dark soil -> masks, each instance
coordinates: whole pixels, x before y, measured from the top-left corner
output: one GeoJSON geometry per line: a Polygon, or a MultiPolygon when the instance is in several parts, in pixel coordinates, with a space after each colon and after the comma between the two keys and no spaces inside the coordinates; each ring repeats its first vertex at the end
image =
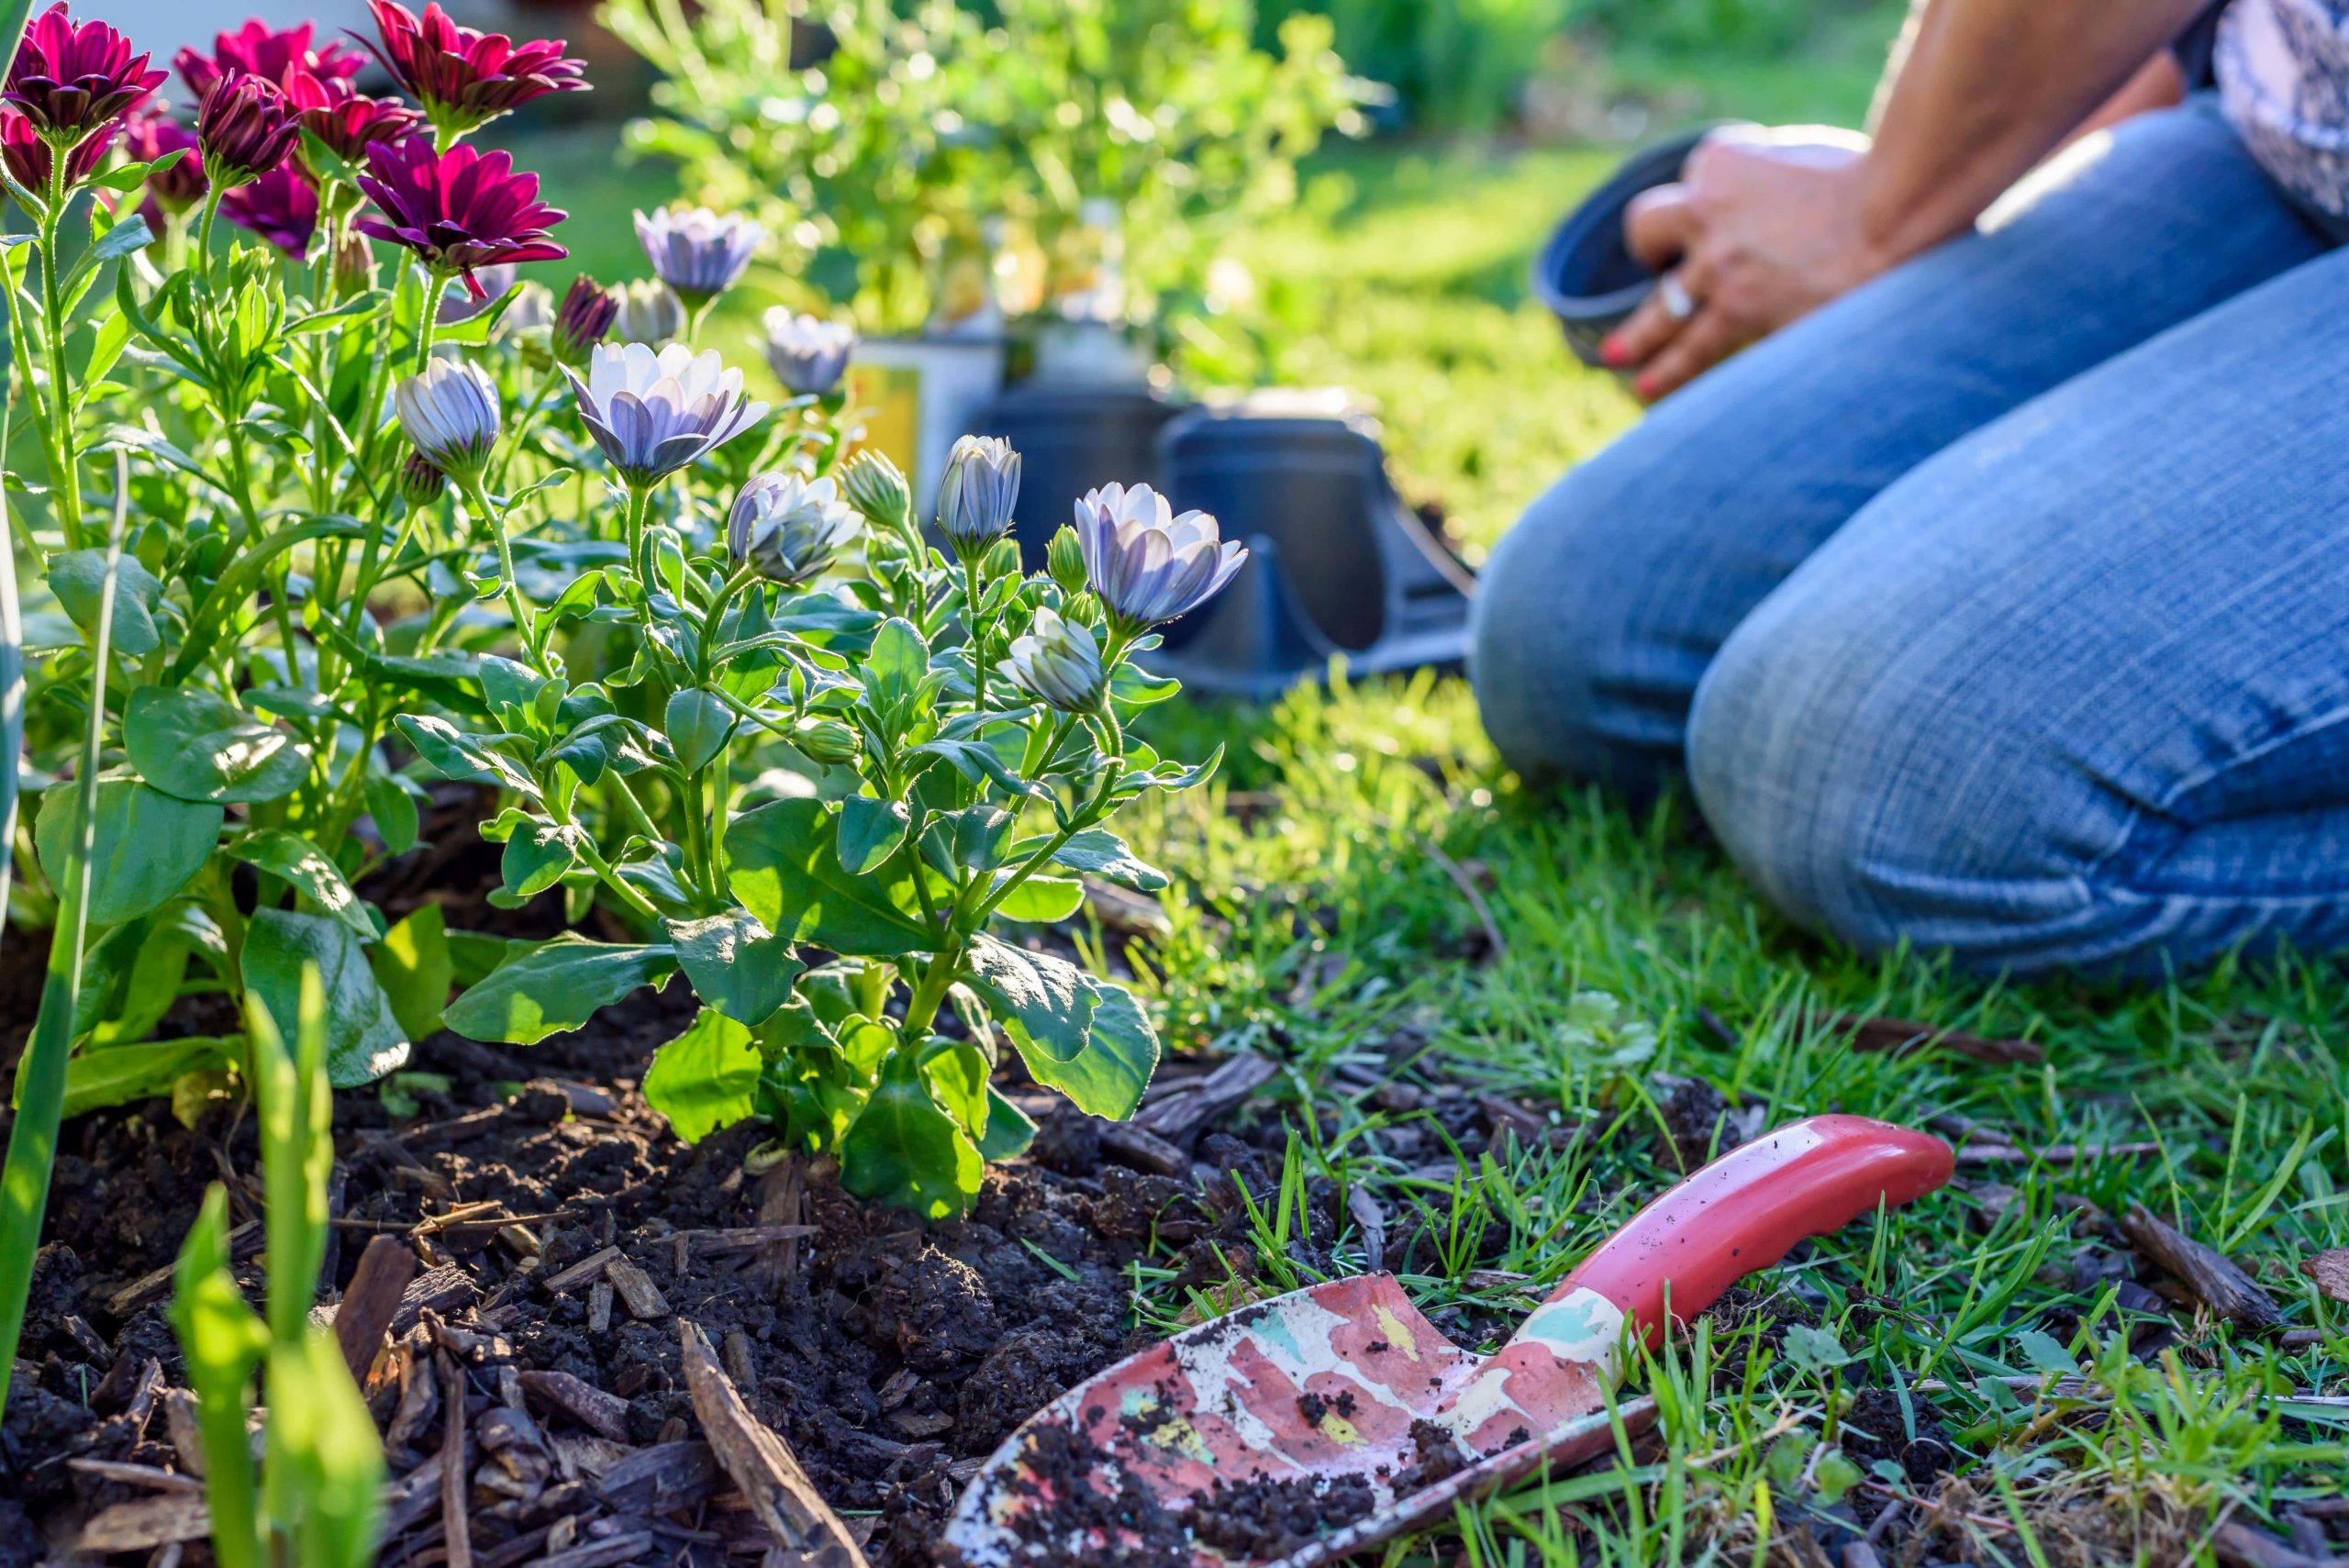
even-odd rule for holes
{"type": "Polygon", "coordinates": [[[1920,1488],[1952,1469],[1956,1453],[1936,1407],[1924,1396],[1912,1392],[1909,1397],[1915,1435],[1911,1440],[1897,1391],[1868,1386],[1856,1392],[1839,1427],[1841,1444],[1846,1454],[1864,1467],[1886,1458],[1899,1463],[1912,1484],[1920,1488]]]}
{"type": "Polygon", "coordinates": [[[1196,1540],[1234,1556],[1282,1557],[1371,1514],[1377,1501],[1369,1482],[1359,1476],[1344,1476],[1324,1481],[1296,1478],[1262,1478],[1235,1485],[1218,1480],[1210,1491],[1195,1495],[1186,1517],[1196,1540]]]}
{"type": "MultiPolygon", "coordinates": [[[[446,1420],[437,1406],[403,1423],[396,1362],[454,1349],[465,1379],[468,1426],[482,1457],[470,1497],[475,1560],[521,1562],[559,1542],[648,1531],[640,1562],[716,1562],[758,1527],[724,1507],[707,1463],[662,1470],[667,1445],[701,1436],[681,1375],[677,1318],[692,1319],[718,1345],[754,1413],[786,1437],[823,1496],[863,1531],[875,1568],[924,1563],[962,1483],[1018,1424],[1063,1389],[1129,1351],[1127,1263],[1157,1243],[1253,1262],[1235,1178],[1269,1202],[1282,1133],[1249,1106],[1194,1140],[1199,1162],[1178,1178],[1118,1164],[1087,1118],[1041,1099],[1038,1156],[996,1170],[968,1219],[931,1226],[843,1195],[822,1168],[745,1169],[760,1133],[747,1126],[684,1146],[634,1091],[650,1052],[691,1018],[692,999],[678,984],[607,1010],[588,1029],[515,1051],[441,1034],[420,1043],[409,1069],[447,1082],[400,1081],[421,1108],[397,1123],[372,1088],[338,1095],[339,1225],[322,1301],[336,1301],[371,1237],[409,1237],[440,1295],[440,1336],[422,1318],[379,1364],[371,1392],[396,1478],[439,1452],[446,1420]],[[643,1318],[589,1277],[559,1291],[546,1283],[610,1248],[641,1272],[660,1299],[643,1318]],[[614,1397],[601,1435],[539,1391],[527,1373],[565,1373],[614,1397]],[[760,1242],[728,1233],[778,1224],[814,1227],[810,1238],[760,1242]],[[434,1217],[487,1203],[454,1226],[434,1217]]],[[[165,1289],[131,1287],[173,1262],[207,1184],[228,1180],[234,1222],[256,1219],[258,1156],[250,1118],[222,1103],[188,1129],[160,1101],[78,1118],[65,1128],[27,1332],[0,1444],[0,1567],[45,1555],[35,1532],[4,1528],[17,1508],[59,1545],[101,1507],[145,1494],[69,1463],[77,1457],[190,1470],[143,1377],[180,1384],[179,1349],[162,1315],[165,1289]]],[[[443,1523],[435,1505],[418,1509],[383,1556],[387,1566],[439,1551],[443,1523]]],[[[1316,1233],[1335,1235],[1334,1197],[1323,1196],[1316,1233]]],[[[239,1276],[258,1299],[260,1263],[243,1261],[239,1276]]]]}
{"type": "Polygon", "coordinates": [[[1119,1546],[1118,1568],[1188,1568],[1192,1555],[1183,1520],[1171,1512],[1131,1473],[1109,1462],[1109,1455],[1081,1430],[1056,1423],[1039,1431],[1030,1451],[1026,1478],[1011,1484],[1011,1489],[1029,1496],[1049,1495],[1049,1507],[1022,1515],[1012,1529],[1033,1562],[1080,1568],[1066,1548],[1069,1540],[1089,1540],[1095,1530],[1119,1546]]]}

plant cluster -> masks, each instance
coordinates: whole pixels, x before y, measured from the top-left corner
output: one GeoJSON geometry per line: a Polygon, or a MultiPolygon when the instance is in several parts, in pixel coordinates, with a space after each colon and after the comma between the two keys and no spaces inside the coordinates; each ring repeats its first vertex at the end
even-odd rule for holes
{"type": "Polygon", "coordinates": [[[662,72],[658,117],[631,126],[631,145],[677,162],[688,192],[715,205],[750,206],[803,253],[836,253],[853,268],[853,312],[867,328],[906,332],[974,309],[1016,250],[1041,274],[1005,291],[1012,313],[1082,289],[1100,258],[1088,252],[1086,207],[1104,201],[1122,214],[1130,317],[1172,336],[1205,314],[1209,270],[1224,236],[1296,199],[1295,165],[1330,128],[1358,129],[1361,84],[1345,75],[1324,17],[1294,16],[1258,48],[1252,0],[1009,0],[984,6],[950,1],[836,0],[809,16],[784,0],[717,0],[687,15],[653,0],[607,0],[601,19],[662,72]]]}
{"type": "Polygon", "coordinates": [[[520,103],[585,85],[560,42],[517,42],[375,0],[375,53],[405,96],[369,98],[349,85],[357,56],[255,22],[175,62],[196,104],[189,124],[152,102],[164,79],[115,28],[52,9],[32,28],[0,94],[8,191],[32,228],[5,249],[16,387],[47,483],[10,488],[8,522],[48,592],[22,617],[12,572],[0,588],[1,718],[41,792],[23,834],[7,770],[9,911],[19,929],[49,928],[50,961],[0,1190],[0,1379],[13,1359],[61,1116],[161,1094],[190,1121],[215,1097],[268,1094],[276,1036],[300,1036],[337,1088],[384,1078],[431,1029],[527,1044],[682,971],[705,1010],[651,1061],[644,1090],[685,1135],[759,1116],[796,1146],[837,1156],[852,1190],[941,1216],[968,1203],[987,1158],[1022,1146],[1025,1119],[988,1087],[1000,1030],[1039,1080],[1100,1115],[1130,1113],[1158,1055],[1153,1031],[1128,992],[997,931],[1073,914],[1086,874],[1144,889],[1164,884],[1103,825],[1122,804],[1204,777],[1130,738],[1125,720],[1174,689],[1135,668],[1157,625],[1219,590],[1244,553],[1143,487],[1085,496],[1046,575],[1023,576],[1008,531],[1019,460],[997,441],[957,448],[932,543],[887,461],[858,453],[841,380],[852,334],[785,313],[759,344],[792,395],[770,407],[698,333],[765,238],[752,218],[707,210],[638,215],[655,286],[618,293],[578,278],[559,299],[513,269],[566,255],[535,177],[466,139],[520,103]],[[417,848],[436,788],[501,847],[499,908],[557,896],[573,932],[545,942],[451,929],[437,903],[389,917],[364,893],[379,870],[417,848]],[[220,1033],[188,1033],[206,993],[244,1003],[220,1033]]]}

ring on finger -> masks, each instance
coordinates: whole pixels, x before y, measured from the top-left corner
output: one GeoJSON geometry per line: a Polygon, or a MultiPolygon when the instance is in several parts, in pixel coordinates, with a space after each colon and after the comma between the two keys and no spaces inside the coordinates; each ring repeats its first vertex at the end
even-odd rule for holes
{"type": "Polygon", "coordinates": [[[1675,271],[1664,274],[1657,286],[1657,296],[1666,315],[1676,322],[1686,323],[1696,314],[1698,303],[1688,291],[1678,272],[1675,271]]]}

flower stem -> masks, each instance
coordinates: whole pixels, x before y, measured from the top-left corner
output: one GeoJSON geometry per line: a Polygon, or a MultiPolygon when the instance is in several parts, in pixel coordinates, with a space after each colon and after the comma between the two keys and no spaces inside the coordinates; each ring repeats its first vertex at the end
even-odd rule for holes
{"type": "Polygon", "coordinates": [[[428,271],[427,293],[420,308],[415,364],[415,372],[419,374],[429,366],[437,331],[440,306],[446,289],[446,280],[438,273],[428,271]]]}
{"type": "Polygon", "coordinates": [[[517,634],[534,666],[541,657],[535,616],[519,593],[504,512],[495,506],[483,487],[478,473],[468,471],[456,476],[465,499],[495,539],[504,582],[505,596],[517,634]]]}
{"type": "Polygon", "coordinates": [[[58,235],[70,199],[65,150],[53,150],[49,207],[41,218],[39,244],[41,292],[51,406],[50,438],[54,501],[67,549],[82,548],[83,511],[73,450],[72,401],[65,364],[63,308],[56,259],[58,235]]]}
{"type": "Polygon", "coordinates": [[[981,711],[985,710],[986,662],[979,614],[980,593],[979,557],[967,554],[964,561],[965,579],[965,617],[967,637],[972,654],[974,677],[974,708],[981,711]]]}

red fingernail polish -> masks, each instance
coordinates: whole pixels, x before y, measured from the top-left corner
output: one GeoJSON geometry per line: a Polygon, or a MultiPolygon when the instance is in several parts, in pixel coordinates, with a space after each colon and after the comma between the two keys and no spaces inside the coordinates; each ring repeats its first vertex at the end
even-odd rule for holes
{"type": "Polygon", "coordinates": [[[1634,391],[1639,397],[1644,400],[1652,400],[1657,395],[1657,384],[1654,376],[1642,374],[1634,381],[1634,391]]]}
{"type": "Polygon", "coordinates": [[[1626,358],[1625,347],[1620,338],[1610,336],[1603,340],[1600,349],[1600,358],[1605,364],[1610,367],[1621,366],[1626,358]]]}

